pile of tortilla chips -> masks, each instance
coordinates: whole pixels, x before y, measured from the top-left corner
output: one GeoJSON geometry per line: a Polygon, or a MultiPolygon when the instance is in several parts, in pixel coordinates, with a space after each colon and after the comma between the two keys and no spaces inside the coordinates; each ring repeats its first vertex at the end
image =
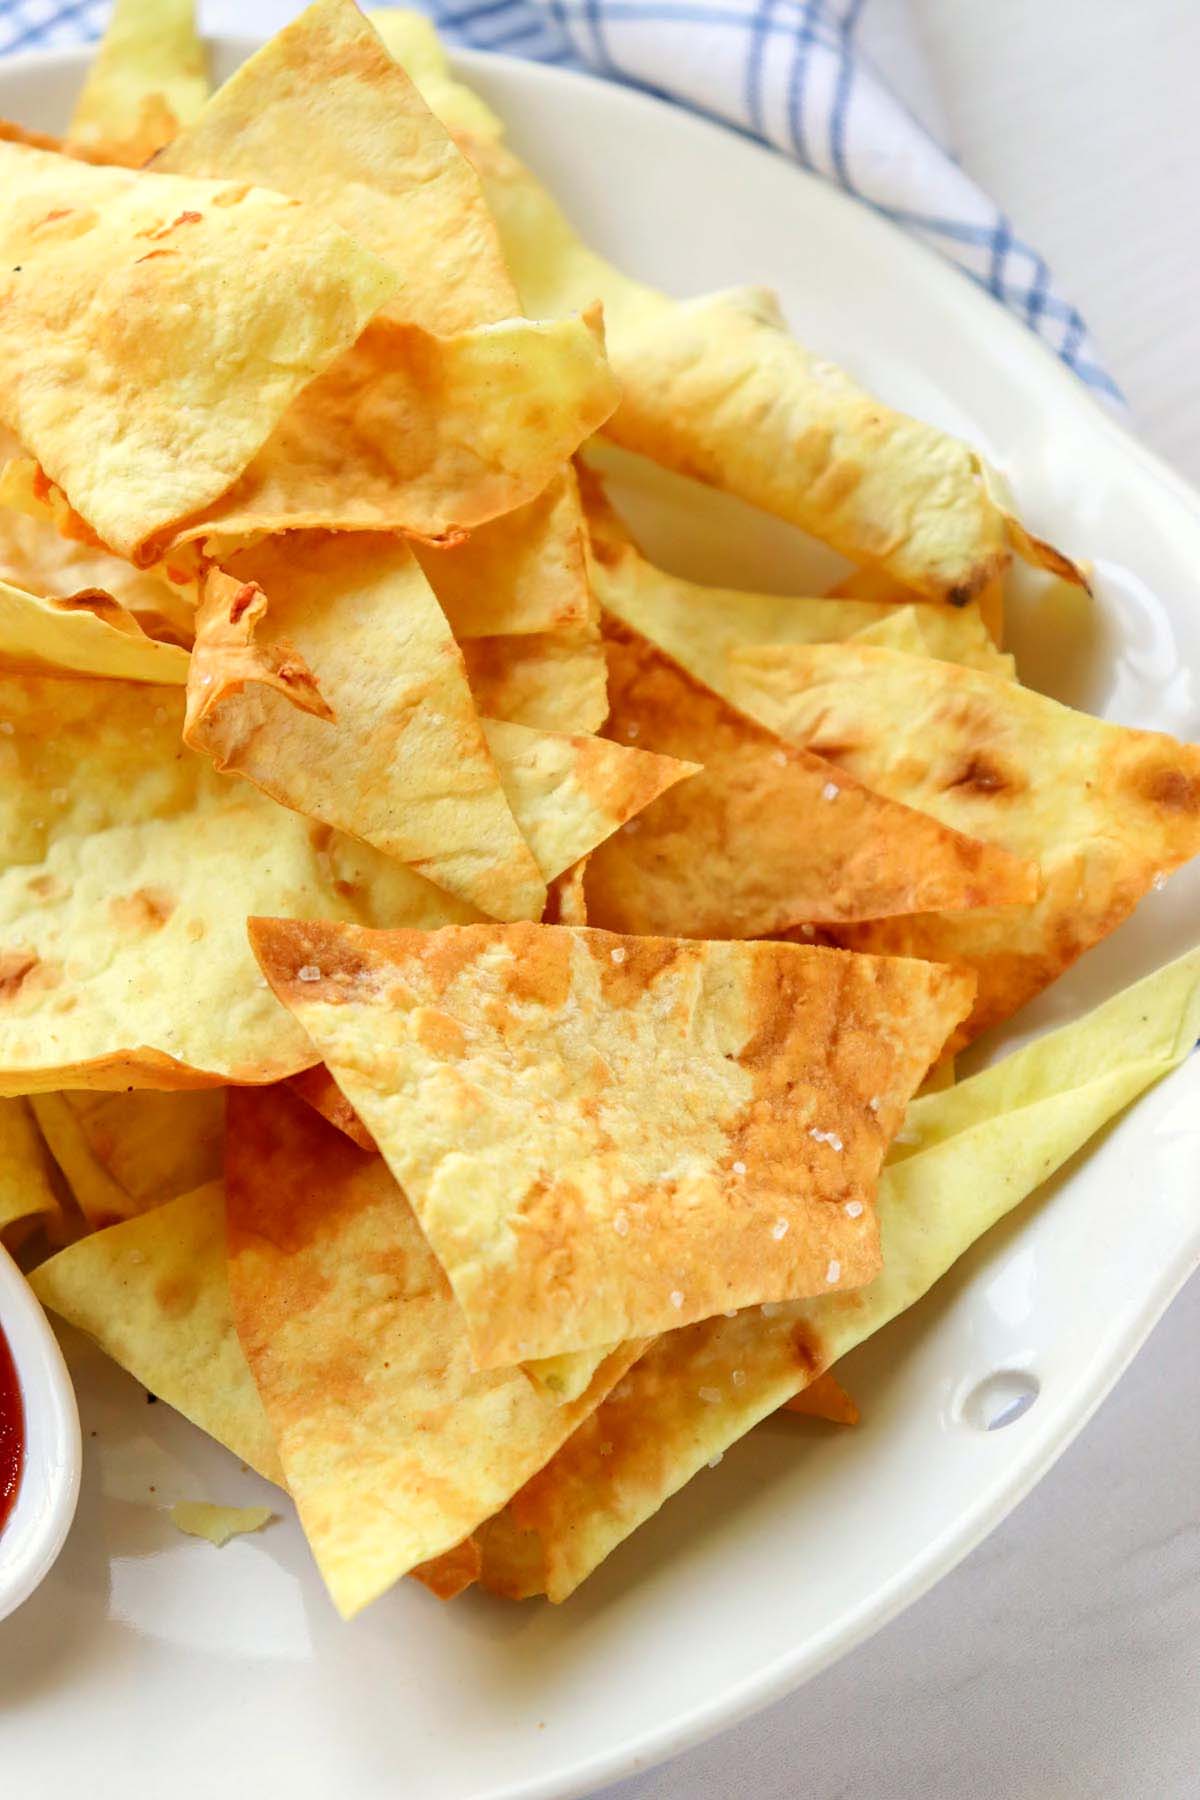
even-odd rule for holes
{"type": "MultiPolygon", "coordinates": [[[[187,0],[121,0],[65,141],[0,131],[0,1229],[23,1245],[37,1293],[148,1387],[290,1496],[334,1603],[348,1617],[409,1573],[445,1599],[470,1586],[561,1600],[680,1485],[778,1408],[852,1425],[859,1411],[830,1366],[921,1295],[974,1240],[1193,1046],[1200,1018],[1200,951],[965,1081],[952,1055],[1039,992],[1200,848],[1200,748],[1077,714],[1023,687],[1002,642],[1005,577],[1015,556],[1081,585],[1079,569],[1019,526],[974,449],[887,407],[793,340],[772,299],[753,289],[676,303],[617,272],[584,245],[417,15],[318,0],[212,96],[187,0]],[[795,598],[700,587],[648,562],[582,455],[595,434],[787,519],[847,559],[834,592],[795,598]]],[[[181,1509],[180,1527],[219,1540],[270,1515],[202,1502],[181,1509]]]]}

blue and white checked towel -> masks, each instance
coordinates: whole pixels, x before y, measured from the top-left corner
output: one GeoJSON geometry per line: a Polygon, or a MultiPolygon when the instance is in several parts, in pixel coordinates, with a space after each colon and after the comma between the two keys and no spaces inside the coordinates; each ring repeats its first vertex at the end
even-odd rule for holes
{"type": "MultiPolygon", "coordinates": [[[[645,88],[719,119],[789,154],[936,247],[1028,325],[1093,391],[1119,403],[1119,391],[1099,363],[1080,314],[1056,289],[1044,259],[1016,234],[1009,220],[960,168],[936,136],[936,107],[907,16],[907,0],[433,0],[429,8],[447,40],[587,70],[645,88]]],[[[76,43],[100,35],[108,0],[0,0],[0,52],[76,43]]],[[[206,29],[268,33],[300,10],[300,0],[209,0],[201,9],[206,29]]]]}

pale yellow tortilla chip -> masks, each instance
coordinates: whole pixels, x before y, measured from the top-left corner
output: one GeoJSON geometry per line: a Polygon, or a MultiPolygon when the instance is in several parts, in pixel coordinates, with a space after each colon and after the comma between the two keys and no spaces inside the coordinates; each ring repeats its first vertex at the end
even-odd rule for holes
{"type": "Polygon", "coordinates": [[[180,1093],[128,1092],[114,1093],[64,1092],[33,1095],[29,1103],[42,1133],[89,1226],[96,1230],[147,1210],[218,1177],[222,1172],[224,1143],[224,1094],[220,1089],[180,1093]]]}
{"type": "Polygon", "coordinates": [[[484,720],[484,732],[516,819],[547,884],[559,877],[671,787],[698,773],[700,764],[586,735],[546,733],[506,721],[484,720]]]}
{"type": "Polygon", "coordinates": [[[283,1475],[271,1430],[234,1329],[226,1270],[224,1194],[221,1182],[213,1182],[160,1207],[82,1239],[33,1271],[30,1282],[42,1303],[82,1331],[149,1390],[220,1441],[264,1477],[283,1485],[283,1475]]]}
{"type": "Polygon", "coordinates": [[[187,743],[212,757],[218,769],[241,775],[285,805],[364,840],[477,908],[502,918],[539,917],[545,903],[545,881],[511,811],[448,624],[411,550],[402,540],[373,535],[288,534],[232,559],[228,576],[212,581],[199,612],[188,699],[187,743]],[[296,680],[279,684],[279,668],[303,668],[316,685],[326,716],[295,700],[296,680]]]}
{"type": "Polygon", "coordinates": [[[377,924],[433,925],[475,916],[472,911],[379,852],[277,806],[247,784],[223,778],[180,744],[181,691],[110,681],[0,679],[0,862],[0,1052],[0,1092],[45,1092],[64,1088],[197,1087],[283,1078],[319,1060],[306,1038],[261,982],[245,938],[245,916],[263,907],[377,924]]]}
{"type": "Polygon", "coordinates": [[[971,966],[980,978],[976,1007],[951,1049],[1017,1010],[1124,919],[1148,890],[1200,850],[1200,748],[1077,713],[1041,695],[986,673],[882,649],[847,645],[747,649],[730,657],[739,703],[780,735],[825,756],[878,791],[1040,864],[1044,883],[1041,897],[1028,909],[948,918],[935,914],[838,929],[839,940],[870,951],[940,958],[971,966]]]}
{"type": "Polygon", "coordinates": [[[919,603],[890,607],[888,615],[853,635],[852,642],[881,646],[914,655],[938,657],[944,635],[926,615],[944,610],[959,618],[969,619],[972,629],[970,636],[965,633],[957,654],[950,656],[941,655],[940,660],[953,661],[1014,681],[1017,677],[1015,657],[997,649],[977,607],[969,614],[966,607],[941,609],[919,603]]]}
{"type": "Polygon", "coordinates": [[[949,661],[990,662],[996,655],[974,602],[957,607],[926,602],[904,608],[881,600],[792,597],[702,586],[657,568],[643,556],[605,497],[596,477],[589,473],[582,485],[592,554],[593,583],[603,608],[661,648],[712,690],[732,699],[728,656],[737,648],[754,644],[827,642],[897,631],[897,619],[907,647],[949,661]]]}
{"type": "Polygon", "coordinates": [[[259,1531],[277,1516],[267,1506],[237,1507],[202,1501],[181,1501],[170,1508],[171,1523],[182,1533],[202,1538],[219,1548],[223,1547],[236,1536],[259,1531]]]}
{"type": "Polygon", "coordinates": [[[639,1345],[609,1357],[584,1395],[569,1406],[542,1397],[519,1367],[484,1374],[473,1369],[464,1321],[407,1201],[381,1158],[361,1152],[295,1098],[279,1090],[230,1095],[227,1197],[230,1294],[239,1335],[277,1440],[286,1482],[324,1579],[341,1614],[351,1616],[415,1566],[454,1548],[545,1462],[634,1360],[639,1345]]]}
{"type": "Polygon", "coordinates": [[[477,1365],[483,1369],[642,1336],[733,1306],[863,1283],[877,1268],[870,1198],[884,1149],[908,1099],[971,999],[972,978],[935,965],[871,960],[777,943],[696,943],[549,926],[468,927],[432,933],[371,932],[260,918],[250,922],[251,940],[276,993],[294,1011],[401,1182],[463,1308],[477,1365]]]}
{"type": "Polygon", "coordinates": [[[53,1184],[51,1160],[27,1103],[20,1099],[0,1099],[0,1232],[16,1223],[42,1214],[57,1218],[59,1207],[53,1184]]]}
{"type": "Polygon", "coordinates": [[[485,1584],[515,1597],[544,1591],[561,1601],[628,1535],[698,1471],[845,1353],[918,1301],[975,1240],[1037,1188],[1125,1106],[1189,1055],[1200,1032],[1200,953],[1195,950],[1077,1022],[1036,1042],[952,1090],[914,1102],[906,1117],[924,1143],[899,1160],[893,1149],[878,1189],[884,1268],[868,1290],[710,1320],[660,1338],[550,1464],[481,1535],[485,1584]]]}
{"type": "MultiPolygon", "coordinates": [[[[242,66],[156,166],[184,174],[248,180],[292,195],[323,211],[389,265],[401,283],[385,315],[444,335],[513,318],[521,308],[478,177],[351,0],[318,0],[242,66]]],[[[458,635],[543,630],[586,616],[587,582],[581,559],[579,507],[560,472],[550,505],[536,499],[479,527],[468,542],[426,557],[426,569],[458,635]]],[[[392,525],[383,494],[377,494],[367,524],[392,525]]]]}
{"type": "Polygon", "coordinates": [[[297,395],[354,343],[397,284],[388,268],[318,213],[263,189],[92,166],[22,146],[0,143],[0,416],[106,545],[133,560],[177,522],[212,504],[255,458],[297,395]]]}
{"type": "Polygon", "coordinates": [[[948,828],[849,779],[832,763],[786,744],[702,685],[638,634],[614,620],[606,630],[611,710],[606,731],[615,738],[673,757],[691,756],[705,765],[698,775],[669,792],[597,847],[588,864],[586,891],[590,922],[609,930],[691,937],[757,937],[778,934],[796,925],[867,919],[944,908],[950,910],[1029,904],[1039,894],[1038,866],[948,828]]]}
{"type": "Polygon", "coordinates": [[[468,130],[472,138],[499,140],[505,134],[502,122],[480,97],[454,78],[433,24],[427,15],[405,8],[368,8],[366,16],[394,58],[400,63],[434,112],[453,132],[468,130]]]}
{"type": "MultiPolygon", "coordinates": [[[[877,568],[857,568],[828,590],[830,596],[907,605],[919,601],[920,597],[899,585],[894,578],[877,568]]],[[[1004,610],[1005,604],[1004,577],[997,577],[983,590],[972,604],[976,607],[995,646],[1002,649],[1004,639],[1004,610]]]]}
{"type": "Polygon", "coordinates": [[[196,29],[195,0],[115,0],[106,33],[93,61],[75,107],[67,135],[67,148],[102,154],[108,160],[140,166],[201,111],[208,93],[207,59],[196,29]]]}
{"type": "Polygon", "coordinates": [[[460,644],[479,711],[488,716],[548,731],[592,733],[601,729],[608,711],[606,663],[599,624],[589,623],[550,632],[469,639],[460,644]]]}
{"type": "Polygon", "coordinates": [[[68,599],[45,599],[0,580],[0,668],[44,672],[57,669],[72,673],[155,683],[185,683],[188,675],[188,653],[174,644],[161,643],[145,634],[135,617],[105,593],[82,593],[68,599]]]}

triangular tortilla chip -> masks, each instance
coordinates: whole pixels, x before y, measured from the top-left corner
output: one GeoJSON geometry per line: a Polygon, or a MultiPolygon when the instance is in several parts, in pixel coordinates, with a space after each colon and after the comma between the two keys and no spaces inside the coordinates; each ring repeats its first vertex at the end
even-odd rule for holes
{"type": "Polygon", "coordinates": [[[484,732],[516,819],[547,883],[566,872],[674,785],[697,774],[701,765],[583,734],[546,733],[506,721],[484,720],[484,732]]]}
{"type": "Polygon", "coordinates": [[[135,167],[140,166],[201,111],[208,92],[205,51],[196,31],[195,0],[115,0],[108,26],[76,104],[68,132],[67,146],[135,167]]]}
{"type": "Polygon", "coordinates": [[[615,738],[670,756],[702,759],[702,772],[667,793],[594,850],[585,879],[590,922],[609,930],[691,937],[756,937],[777,934],[797,924],[867,919],[928,910],[933,904],[951,910],[1030,903],[1039,891],[1038,868],[853,783],[824,759],[785,744],[700,684],[647,641],[614,621],[607,633],[611,711],[606,731],[615,738]]]}
{"type": "Polygon", "coordinates": [[[266,190],[92,166],[18,145],[0,144],[0,416],[106,544],[132,560],[159,534],[216,500],[258,452],[301,391],[352,345],[397,284],[386,266],[319,214],[266,190]]]}
{"type": "Polygon", "coordinates": [[[870,599],[800,598],[702,586],[654,567],[641,553],[608,501],[596,477],[589,472],[582,484],[592,553],[594,587],[604,608],[664,650],[714,691],[732,698],[728,659],[733,650],[753,644],[830,642],[859,637],[863,633],[895,631],[898,617],[909,644],[942,660],[992,664],[996,654],[974,602],[960,607],[923,602],[907,607],[870,599]]]}
{"type": "Polygon", "coordinates": [[[731,658],[741,705],[782,736],[822,754],[882,793],[920,809],[945,823],[1039,861],[1045,886],[1030,909],[959,917],[922,916],[846,928],[845,941],[858,949],[947,959],[974,967],[980,982],[976,1008],[951,1049],[1010,1015],[1125,919],[1146,891],[1200,850],[1200,748],[1075,712],[1042,695],[985,673],[877,648],[838,645],[747,650],[731,658]]]}
{"type": "Polygon", "coordinates": [[[565,1407],[541,1396],[519,1367],[483,1374],[473,1369],[463,1318],[406,1199],[380,1157],[364,1154],[294,1097],[278,1090],[230,1095],[227,1200],[230,1293],[241,1342],[276,1437],[286,1482],[330,1593],[344,1617],[356,1612],[416,1565],[453,1549],[541,1466],[628,1368],[640,1345],[611,1356],[581,1398],[565,1407]]]}
{"type": "MultiPolygon", "coordinates": [[[[385,314],[442,335],[513,318],[521,309],[477,175],[351,0],[318,0],[244,64],[211,101],[201,117],[159,160],[158,167],[193,176],[240,178],[290,194],[327,214],[392,268],[401,283],[385,314]]],[[[567,478],[558,474],[549,503],[543,497],[479,527],[468,542],[422,559],[458,636],[547,629],[585,617],[589,593],[579,545],[580,513],[567,478]]],[[[380,496],[369,524],[391,525],[380,496]]]]}
{"type": "MultiPolygon", "coordinates": [[[[758,288],[676,303],[619,273],[584,245],[550,195],[497,136],[494,119],[438,63],[427,35],[381,13],[375,22],[400,59],[415,44],[411,73],[480,171],[522,303],[539,317],[569,311],[598,298],[604,303],[611,357],[622,383],[622,403],[604,430],[619,443],[788,519],[857,561],[882,564],[900,582],[933,599],[963,601],[979,594],[1011,558],[1009,518],[982,481],[980,458],[965,445],[928,425],[891,411],[832,364],[813,357],[790,337],[773,296],[758,288]]],[[[1040,561],[1053,554],[1016,528],[1011,545],[1040,561]]]]}
{"type": "Polygon", "coordinates": [[[283,1475],[269,1424],[233,1325],[226,1268],[223,1184],[213,1183],[78,1242],[36,1269],[29,1279],[40,1301],[82,1331],[149,1390],[220,1441],[263,1476],[282,1485],[283,1475]]]}
{"type": "Polygon", "coordinates": [[[185,683],[188,675],[188,656],[184,649],[149,638],[132,615],[105,593],[83,593],[68,599],[45,599],[0,580],[0,668],[44,672],[55,669],[74,673],[156,683],[185,683]]]}
{"type": "Polygon", "coordinates": [[[857,1404],[831,1373],[827,1370],[784,1404],[783,1410],[841,1425],[857,1425],[860,1420],[860,1410],[857,1404]]]}
{"type": "Polygon", "coordinates": [[[549,731],[586,734],[600,730],[608,711],[606,664],[599,624],[589,623],[549,632],[470,639],[460,644],[479,711],[487,716],[549,731]]]}
{"type": "Polygon", "coordinates": [[[211,581],[197,617],[185,739],[192,748],[209,754],[219,769],[242,775],[283,804],[363,839],[480,909],[502,918],[539,917],[545,903],[545,882],[510,810],[450,629],[412,552],[402,540],[370,535],[289,534],[232,559],[227,575],[211,581]],[[292,670],[301,665],[315,683],[327,716],[294,703],[295,683],[281,689],[275,675],[281,660],[292,670]],[[267,595],[265,618],[242,584],[267,595]],[[263,663],[266,680],[253,677],[255,658],[263,663]]]}
{"type": "Polygon", "coordinates": [[[975,1240],[1037,1188],[1125,1106],[1189,1055],[1200,1031],[1200,952],[1194,951],[1078,1021],[1036,1042],[954,1089],[913,1103],[906,1118],[928,1146],[886,1166],[878,1189],[884,1269],[867,1290],[715,1319],[663,1336],[548,1466],[482,1535],[485,1583],[513,1596],[544,1591],[561,1601],[628,1535],[697,1472],[828,1366],[920,1299],[975,1240]]]}
{"type": "Polygon", "coordinates": [[[63,1092],[33,1095],[30,1104],[42,1133],[88,1224],[96,1230],[150,1209],[220,1176],[223,1166],[224,1132],[224,1093],[220,1090],[185,1093],[126,1092],[122,1093],[63,1092]]]}
{"type": "Polygon", "coordinates": [[[696,943],[549,926],[469,927],[432,933],[372,932],[261,918],[250,922],[251,940],[276,993],[294,1011],[401,1182],[464,1310],[477,1363],[481,1369],[642,1336],[739,1304],[862,1284],[877,1268],[870,1198],[884,1149],[906,1102],[971,999],[972,979],[936,965],[856,959],[836,952],[772,943],[696,943]]]}
{"type": "Polygon", "coordinates": [[[275,805],[247,784],[224,778],[180,745],[181,691],[120,682],[0,677],[0,860],[0,1026],[0,1092],[52,1091],[60,1088],[191,1087],[282,1078],[318,1061],[306,1038],[261,982],[245,938],[245,915],[263,907],[378,924],[434,925],[475,917],[475,912],[379,852],[275,805]]]}
{"type": "Polygon", "coordinates": [[[51,1160],[26,1101],[19,1099],[0,1099],[0,1233],[16,1222],[38,1215],[57,1216],[59,1208],[53,1185],[51,1160]]]}

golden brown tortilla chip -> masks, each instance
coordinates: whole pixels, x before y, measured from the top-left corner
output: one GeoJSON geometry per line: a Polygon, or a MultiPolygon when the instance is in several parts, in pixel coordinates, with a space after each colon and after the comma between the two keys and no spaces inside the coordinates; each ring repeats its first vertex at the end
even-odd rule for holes
{"type": "Polygon", "coordinates": [[[637,1346],[611,1356],[581,1398],[565,1407],[543,1397],[518,1367],[483,1374],[473,1369],[464,1321],[404,1195],[379,1156],[366,1155],[284,1090],[235,1093],[230,1097],[227,1204],[230,1291],[240,1339],[277,1439],[284,1475],[323,1576],[340,1611],[349,1617],[415,1566],[453,1550],[551,1456],[632,1362],[637,1346]]]}
{"type": "Polygon", "coordinates": [[[212,504],[250,463],[301,391],[351,346],[396,286],[390,270],[318,213],[263,189],[92,166],[18,145],[0,144],[0,416],[104,542],[132,560],[177,522],[212,504]]]}
{"type": "Polygon", "coordinates": [[[904,1122],[922,1141],[914,1148],[893,1148],[879,1184],[879,1211],[884,1247],[883,1270],[868,1289],[713,1319],[661,1336],[558,1455],[479,1536],[484,1552],[483,1584],[513,1598],[543,1592],[562,1601],[609,1553],[695,1474],[832,1363],[920,1299],[977,1238],[1034,1191],[1130,1102],[1189,1055],[1200,1032],[1200,952],[1193,951],[1082,1019],[1033,1043],[952,1090],[913,1103],[904,1122]]]}
{"type": "Polygon", "coordinates": [[[44,673],[53,670],[155,683],[185,683],[188,676],[188,654],[176,645],[161,643],[146,635],[134,616],[103,592],[82,593],[67,599],[45,599],[0,580],[0,668],[44,673]]]}
{"type": "Polygon", "coordinates": [[[455,1598],[477,1581],[482,1569],[482,1553],[474,1537],[469,1537],[460,1545],[438,1557],[409,1571],[411,1575],[440,1599],[447,1601],[455,1598]]]}
{"type": "Polygon", "coordinates": [[[982,672],[881,649],[849,645],[748,649],[732,658],[741,705],[789,741],[808,746],[887,796],[923,810],[944,823],[1038,861],[1044,878],[1042,896],[1028,909],[947,918],[935,913],[838,929],[838,938],[855,948],[943,959],[970,966],[979,976],[977,1006],[949,1049],[1012,1014],[1120,923],[1148,890],[1200,850],[1200,748],[1075,712],[1040,694],[982,672]]]}
{"type": "Polygon", "coordinates": [[[68,128],[67,147],[138,167],[202,110],[208,91],[206,55],[196,29],[195,0],[116,0],[105,35],[91,66],[68,128]]]}
{"type": "Polygon", "coordinates": [[[219,1177],[223,1167],[224,1131],[224,1093],[218,1089],[183,1093],[123,1092],[119,1093],[65,1092],[34,1095],[29,1102],[41,1131],[89,1227],[97,1230],[152,1208],[219,1177]]]}
{"type": "Polygon", "coordinates": [[[53,1184],[51,1160],[26,1101],[19,1099],[0,1099],[0,1232],[16,1223],[38,1215],[58,1216],[59,1207],[53,1184]]]}
{"type": "Polygon", "coordinates": [[[469,639],[460,645],[478,709],[487,716],[544,730],[572,733],[599,731],[608,712],[606,663],[599,624],[589,623],[550,632],[469,639]]]}
{"type": "Polygon", "coordinates": [[[149,1390],[227,1446],[260,1474],[282,1485],[283,1477],[271,1430],[234,1329],[226,1270],[224,1196],[221,1182],[213,1182],[167,1204],[82,1239],[36,1269],[29,1279],[41,1302],[82,1331],[149,1390]]]}
{"type": "Polygon", "coordinates": [[[374,1152],[377,1148],[374,1140],[349,1102],[340,1090],[324,1064],[319,1064],[288,1079],[287,1086],[328,1122],[341,1131],[362,1150],[374,1152]]]}
{"type": "Polygon", "coordinates": [[[318,1060],[304,1035],[263,986],[245,938],[245,917],[262,906],[376,924],[435,925],[474,916],[473,911],[381,853],[279,807],[245,783],[229,781],[180,745],[181,690],[112,681],[0,677],[0,1032],[0,1034],[0,1092],[45,1092],[64,1088],[195,1087],[283,1078],[318,1060]]]}
{"type": "Polygon", "coordinates": [[[826,1371],[784,1403],[782,1410],[815,1418],[834,1424],[857,1425],[860,1421],[860,1410],[857,1404],[830,1372],[826,1371]]]}
{"type": "Polygon", "coordinates": [[[611,711],[606,731],[615,738],[670,756],[702,759],[702,772],[668,792],[595,849],[588,866],[586,888],[590,922],[609,930],[691,937],[760,937],[779,933],[794,925],[865,919],[929,910],[933,904],[948,910],[1029,904],[1039,893],[1038,868],[853,783],[828,761],[790,746],[703,687],[658,649],[615,621],[606,633],[611,711]]]}
{"type": "Polygon", "coordinates": [[[573,476],[569,468],[529,504],[483,525],[457,544],[445,546],[414,544],[415,552],[457,639],[562,631],[587,626],[592,613],[583,528],[573,476]]]}
{"type": "Polygon", "coordinates": [[[836,952],[772,943],[696,943],[550,926],[466,927],[433,933],[365,931],[259,918],[250,922],[251,940],[276,993],[296,1014],[402,1184],[465,1312],[477,1365],[482,1369],[643,1336],[734,1306],[863,1283],[877,1268],[870,1199],[882,1154],[908,1099],[972,998],[972,978],[935,965],[855,959],[836,952]]]}
{"type": "Polygon", "coordinates": [[[185,740],[223,770],[240,774],[286,806],[363,839],[479,909],[503,917],[539,917],[545,903],[545,881],[514,819],[447,622],[413,554],[403,540],[377,535],[288,534],[232,559],[228,574],[211,578],[197,620],[185,740]],[[326,715],[295,696],[312,682],[326,715]]]}

